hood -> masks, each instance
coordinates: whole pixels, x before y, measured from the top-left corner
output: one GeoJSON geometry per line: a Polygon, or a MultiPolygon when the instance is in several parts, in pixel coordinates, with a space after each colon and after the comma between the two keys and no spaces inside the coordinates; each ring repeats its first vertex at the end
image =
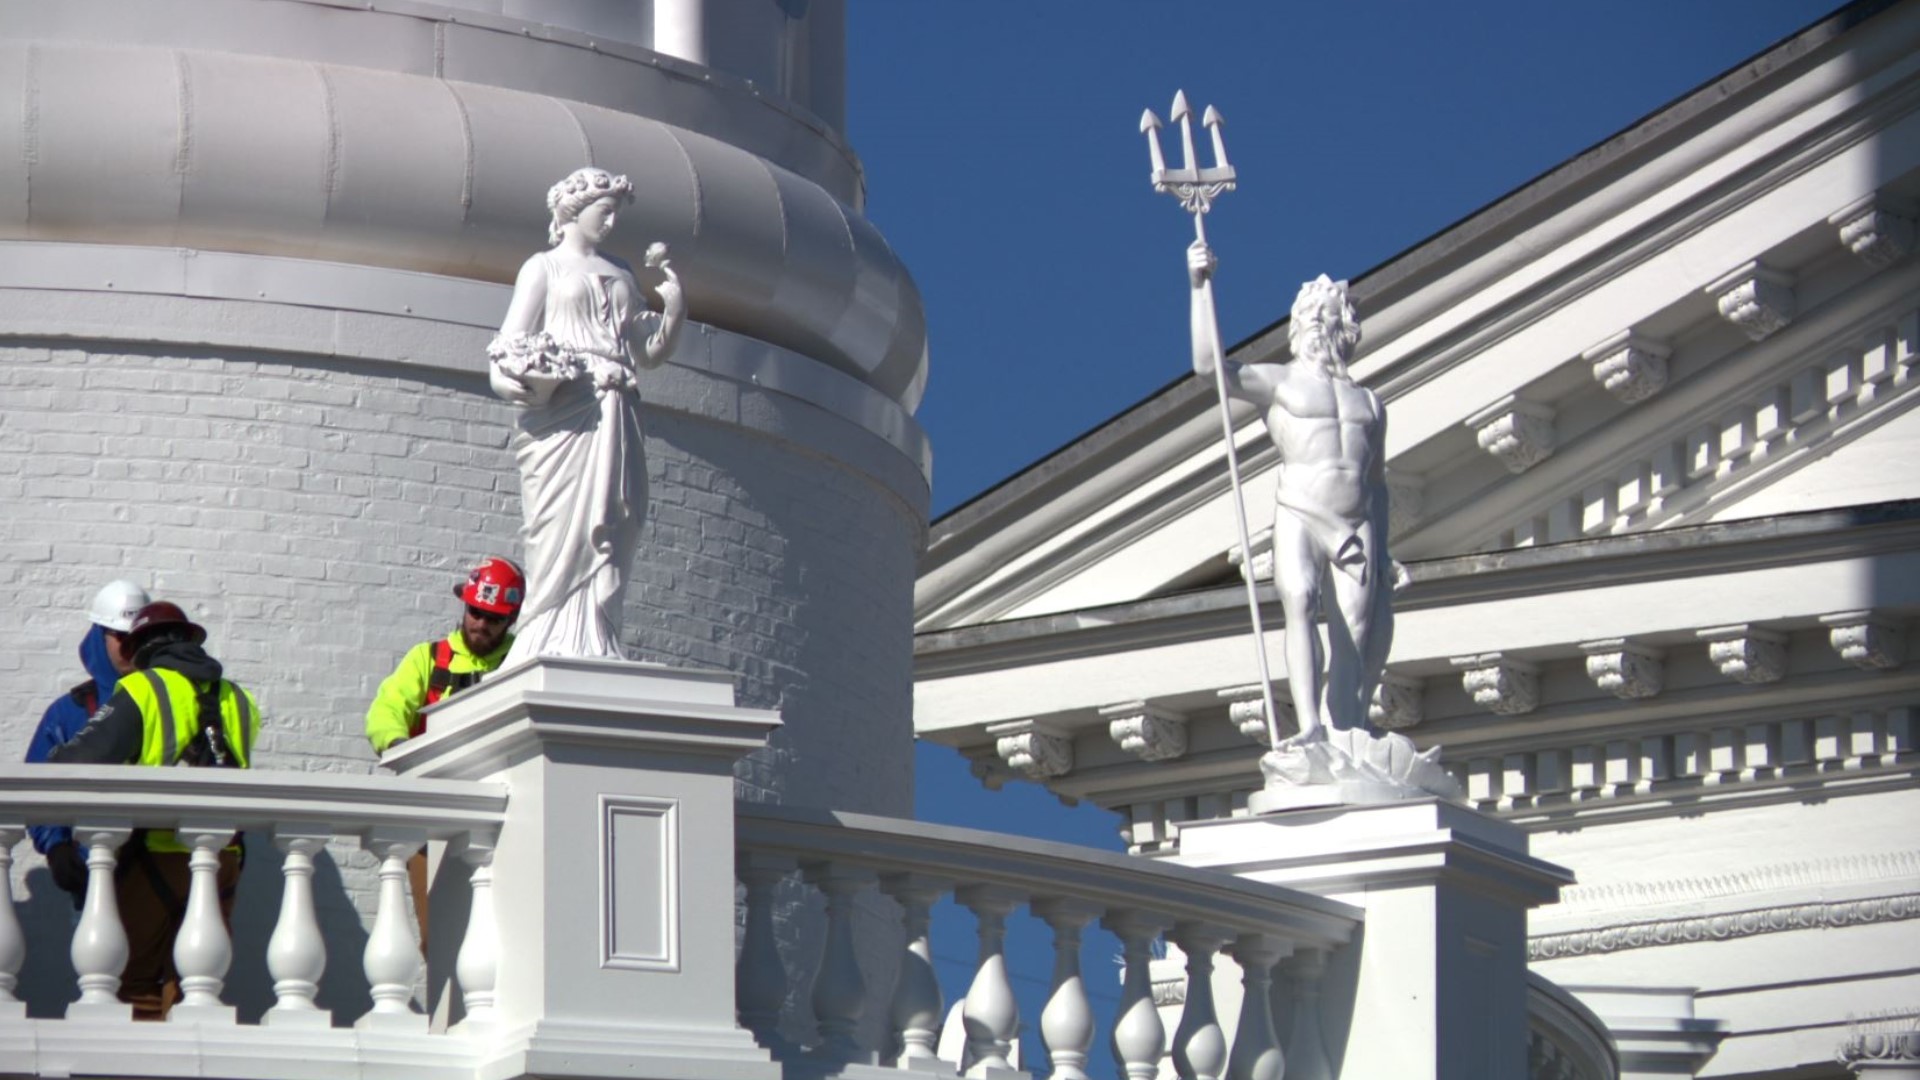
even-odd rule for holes
{"type": "Polygon", "coordinates": [[[110,698],[120,677],[109,657],[105,629],[96,624],[91,626],[79,646],[78,653],[85,669],[96,685],[97,699],[103,703],[110,698]]]}
{"type": "Polygon", "coordinates": [[[221,677],[223,669],[221,664],[205,652],[202,646],[182,641],[177,641],[158,646],[146,659],[146,666],[173,670],[196,682],[204,683],[213,681],[221,677]]]}

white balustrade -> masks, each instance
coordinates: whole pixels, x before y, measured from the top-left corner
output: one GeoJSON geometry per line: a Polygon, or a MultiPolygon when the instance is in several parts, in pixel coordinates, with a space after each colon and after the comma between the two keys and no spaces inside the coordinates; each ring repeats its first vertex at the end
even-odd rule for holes
{"type": "Polygon", "coordinates": [[[1005,918],[1024,899],[1019,892],[1000,886],[972,884],[957,891],[956,900],[973,912],[978,922],[979,953],[975,976],[966,995],[962,1015],[966,1031],[967,1052],[972,1063],[965,1074],[970,1077],[985,1077],[993,1070],[1012,1070],[1009,1056],[1018,1029],[1018,1011],[1007,969],[1004,951],[1005,918]]]}
{"type": "Polygon", "coordinates": [[[1083,928],[1101,913],[1101,907],[1069,897],[1055,897],[1035,901],[1031,906],[1033,913],[1047,923],[1053,934],[1054,961],[1050,994],[1041,1014],[1040,1029],[1052,1063],[1054,1080],[1088,1080],[1086,1069],[1096,1024],[1079,963],[1083,928]]]}
{"type": "Polygon", "coordinates": [[[1122,992],[1113,1030],[1113,1045],[1117,1064],[1130,1080],[1152,1080],[1158,1073],[1160,1059],[1165,1050],[1166,1032],[1153,998],[1150,968],[1152,942],[1171,925],[1171,920],[1149,912],[1130,910],[1108,914],[1102,924],[1121,939],[1125,966],[1122,992]]]}
{"type": "Polygon", "coordinates": [[[1269,935],[1254,933],[1239,936],[1230,948],[1233,957],[1242,969],[1242,1004],[1236,1033],[1228,1063],[1228,1080],[1282,1080],[1286,1073],[1285,1060],[1273,1027],[1270,988],[1272,967],[1290,948],[1269,935]]]}
{"type": "Polygon", "coordinates": [[[882,889],[903,907],[904,947],[890,1011],[891,1028],[900,1048],[896,1064],[907,1069],[936,1068],[939,1061],[936,1050],[944,1002],[933,967],[930,934],[930,911],[933,904],[954,886],[952,880],[913,874],[892,874],[882,877],[882,889]]]}
{"type": "Polygon", "coordinates": [[[356,1028],[379,1030],[426,1031],[426,1017],[413,1010],[413,988],[422,964],[421,949],[412,926],[414,909],[407,893],[407,860],[426,841],[423,833],[400,831],[367,834],[364,845],[381,859],[376,917],[363,953],[363,963],[373,1002],[372,1009],[355,1024],[356,1028]]]}
{"type": "Polygon", "coordinates": [[[490,843],[470,841],[460,855],[471,868],[468,924],[456,959],[455,970],[465,1010],[464,1023],[477,1026],[491,1023],[495,1017],[496,993],[499,965],[499,934],[494,904],[492,881],[494,850],[490,843]]]}
{"type": "Polygon", "coordinates": [[[1187,957],[1187,977],[1185,1002],[1173,1042],[1173,1059],[1177,1075],[1183,1080],[1218,1080],[1223,1075],[1228,1057],[1226,1037],[1217,1017],[1212,985],[1214,953],[1232,937],[1226,931],[1203,924],[1182,923],[1172,938],[1187,957]]]}
{"type": "Polygon", "coordinates": [[[736,875],[744,887],[745,899],[744,931],[735,967],[735,991],[738,1019],[762,1047],[784,1054],[793,1050],[777,1031],[787,992],[787,978],[774,927],[775,888],[798,864],[791,858],[741,852],[736,859],[736,875]]]}
{"type": "Polygon", "coordinates": [[[174,940],[174,966],[180,977],[181,999],[167,1016],[170,1022],[235,1023],[235,1009],[222,1004],[220,997],[232,959],[232,945],[219,895],[218,877],[221,849],[232,839],[234,828],[222,826],[179,829],[177,836],[192,847],[189,860],[190,880],[184,918],[174,940]]]}
{"type": "Polygon", "coordinates": [[[267,948],[267,964],[277,1001],[262,1019],[265,1024],[311,1027],[331,1027],[331,1012],[320,1010],[315,1000],[326,963],[325,945],[316,915],[313,890],[314,855],[323,848],[329,835],[316,831],[275,830],[274,842],[283,852],[283,889],[280,911],[267,948]]]}
{"type": "Polygon", "coordinates": [[[13,846],[20,841],[24,831],[16,828],[0,828],[0,1019],[19,1018],[25,1016],[25,1006],[16,996],[18,975],[24,964],[26,953],[25,934],[14,909],[11,874],[13,846]]]}
{"type": "Polygon", "coordinates": [[[824,860],[802,865],[806,879],[823,893],[826,899],[827,931],[810,1001],[820,1030],[819,1053],[835,1061],[852,1061],[864,1056],[855,1035],[866,1004],[866,987],[855,950],[853,919],[856,895],[873,884],[876,876],[868,869],[824,860]]]}
{"type": "Polygon", "coordinates": [[[1292,1020],[1285,1051],[1288,1080],[1336,1080],[1336,1076],[1321,1030],[1322,1019],[1320,1006],[1321,984],[1326,968],[1326,950],[1302,947],[1283,966],[1291,994],[1292,1020]]]}
{"type": "Polygon", "coordinates": [[[131,1019],[131,1006],[119,1001],[117,993],[129,955],[129,943],[119,912],[114,880],[118,848],[132,832],[126,827],[75,826],[75,842],[87,848],[88,883],[81,916],[71,942],[70,955],[80,991],[79,999],[67,1007],[67,1018],[131,1019]]]}

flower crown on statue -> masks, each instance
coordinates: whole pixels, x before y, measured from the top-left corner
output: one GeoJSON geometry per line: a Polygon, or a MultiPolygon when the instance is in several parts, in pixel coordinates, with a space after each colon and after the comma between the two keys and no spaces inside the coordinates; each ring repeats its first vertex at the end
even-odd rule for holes
{"type": "Polygon", "coordinates": [[[550,238],[557,243],[559,226],[576,218],[586,207],[603,198],[613,197],[623,202],[632,202],[635,188],[625,175],[617,176],[596,167],[584,167],[573,172],[550,188],[547,197],[547,205],[552,215],[550,238]]]}

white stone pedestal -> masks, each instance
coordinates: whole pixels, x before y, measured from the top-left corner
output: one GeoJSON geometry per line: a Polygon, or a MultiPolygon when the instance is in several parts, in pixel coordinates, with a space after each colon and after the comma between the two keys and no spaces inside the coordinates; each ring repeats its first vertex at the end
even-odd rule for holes
{"type": "MultiPolygon", "coordinates": [[[[481,1076],[629,1076],[777,1080],[779,1069],[734,1018],[733,765],[781,722],[774,713],[735,706],[730,675],[614,661],[543,658],[490,678],[433,711],[430,734],[396,749],[384,762],[405,776],[501,781],[509,787],[507,817],[492,855],[491,875],[498,948],[495,1008],[489,1021],[465,1025],[483,1047],[481,1076]]],[[[465,927],[444,927],[434,921],[433,943],[458,942],[465,927]]],[[[440,873],[458,868],[449,858],[440,873]]]]}
{"type": "Polygon", "coordinates": [[[1525,832],[1460,806],[1433,798],[1386,804],[1305,810],[1183,825],[1175,861],[1316,893],[1365,908],[1365,923],[1355,941],[1330,955],[1318,1002],[1328,1075],[1416,1080],[1527,1080],[1526,914],[1530,908],[1555,901],[1572,874],[1528,855],[1525,832]]]}

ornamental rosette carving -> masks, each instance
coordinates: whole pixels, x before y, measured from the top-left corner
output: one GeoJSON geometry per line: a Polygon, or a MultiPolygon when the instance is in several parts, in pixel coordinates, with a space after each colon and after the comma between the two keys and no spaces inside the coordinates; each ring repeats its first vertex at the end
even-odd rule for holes
{"type": "Polygon", "coordinates": [[[1133,702],[1101,709],[1100,714],[1108,720],[1109,735],[1121,749],[1145,761],[1160,761],[1183,756],[1187,748],[1187,725],[1184,719],[1174,714],[1148,706],[1143,702],[1133,702]]]}
{"type": "Polygon", "coordinates": [[[1546,406],[1509,395],[1468,418],[1466,423],[1474,432],[1478,446],[1502,462],[1511,473],[1522,473],[1550,456],[1554,447],[1553,411],[1546,406]]]}
{"type": "Polygon", "coordinates": [[[1759,342],[1789,324],[1795,313],[1795,299],[1791,276],[1756,262],[1749,262],[1717,280],[1707,288],[1722,316],[1738,327],[1752,340],[1759,342]]]}
{"type": "Polygon", "coordinates": [[[1423,718],[1423,680],[1383,673],[1380,683],[1376,686],[1369,709],[1369,720],[1377,727],[1391,731],[1402,730],[1418,725],[1423,718]]]}
{"type": "Polygon", "coordinates": [[[1828,218],[1829,223],[1837,228],[1841,242],[1857,257],[1873,269],[1882,269],[1899,261],[1912,250],[1915,236],[1915,212],[1910,204],[1876,194],[1856,201],[1828,218]]]}
{"type": "Polygon", "coordinates": [[[1743,625],[1701,630],[1698,635],[1708,642],[1709,658],[1722,675],[1744,684],[1755,685],[1777,681],[1784,675],[1786,664],[1786,640],[1783,635],[1743,625]]]}
{"type": "Polygon", "coordinates": [[[1667,360],[1671,352],[1664,343],[1627,331],[1616,335],[1586,351],[1582,356],[1591,366],[1594,379],[1616,398],[1625,404],[1635,404],[1652,396],[1666,386],[1668,375],[1667,360]]]}
{"type": "Polygon", "coordinates": [[[1063,775],[1071,771],[1074,762],[1071,737],[1043,729],[1028,722],[1019,722],[996,731],[996,753],[1012,769],[1031,779],[1042,780],[1063,775]]]}
{"type": "Polygon", "coordinates": [[[1533,711],[1539,705],[1538,670],[1533,665],[1495,653],[1451,659],[1452,665],[1462,669],[1462,688],[1479,706],[1500,715],[1520,715],[1533,711]]]}
{"type": "Polygon", "coordinates": [[[1658,694],[1663,687],[1663,654],[1658,650],[1631,644],[1622,639],[1601,640],[1580,645],[1586,655],[1585,667],[1588,675],[1600,689],[1624,700],[1642,699],[1658,694]]]}
{"type": "Polygon", "coordinates": [[[1887,670],[1900,666],[1905,656],[1905,637],[1903,631],[1890,622],[1874,618],[1867,612],[1849,612],[1821,617],[1821,622],[1829,628],[1829,642],[1834,651],[1845,661],[1867,671],[1887,670]]]}

